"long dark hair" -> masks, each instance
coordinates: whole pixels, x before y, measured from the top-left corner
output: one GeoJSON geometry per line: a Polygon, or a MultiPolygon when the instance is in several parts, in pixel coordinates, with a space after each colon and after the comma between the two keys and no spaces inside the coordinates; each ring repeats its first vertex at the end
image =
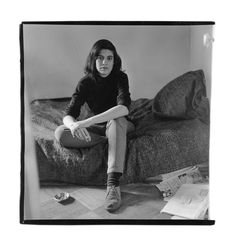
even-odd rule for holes
{"type": "Polygon", "coordinates": [[[114,63],[113,68],[111,73],[116,73],[120,71],[122,66],[122,62],[120,57],[117,53],[115,46],[108,40],[104,39],[101,39],[96,42],[91,49],[91,50],[87,58],[84,71],[86,75],[87,74],[88,74],[94,77],[95,76],[99,73],[98,72],[96,68],[96,60],[99,54],[102,49],[106,49],[112,51],[114,56],[114,63]]]}

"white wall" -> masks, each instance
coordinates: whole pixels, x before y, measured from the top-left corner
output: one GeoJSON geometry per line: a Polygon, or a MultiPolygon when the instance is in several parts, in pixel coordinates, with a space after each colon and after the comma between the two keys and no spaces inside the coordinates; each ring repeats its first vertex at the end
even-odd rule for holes
{"type": "Polygon", "coordinates": [[[105,38],[110,40],[114,43],[123,62],[123,68],[129,76],[130,88],[132,99],[136,99],[140,97],[152,98],[167,83],[171,80],[190,69],[190,42],[191,32],[189,26],[104,26],[60,25],[24,25],[24,51],[26,88],[29,100],[40,98],[47,98],[66,97],[71,96],[77,82],[83,75],[84,64],[89,51],[92,46],[98,39],[105,38]]]}
{"type": "Polygon", "coordinates": [[[209,26],[205,25],[207,26],[192,26],[190,30],[191,30],[191,35],[190,42],[191,46],[190,51],[191,49],[190,60],[190,69],[192,70],[203,69],[205,73],[206,82],[207,94],[210,100],[211,92],[211,83],[212,77],[211,79],[212,61],[212,44],[209,44],[207,47],[204,43],[204,35],[208,33],[210,37],[213,37],[213,29],[211,25],[209,26]]]}

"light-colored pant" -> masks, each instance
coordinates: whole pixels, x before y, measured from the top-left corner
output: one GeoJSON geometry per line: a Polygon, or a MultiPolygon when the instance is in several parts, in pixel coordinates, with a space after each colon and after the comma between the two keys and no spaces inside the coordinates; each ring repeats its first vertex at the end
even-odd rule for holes
{"type": "Polygon", "coordinates": [[[69,148],[77,148],[90,147],[95,145],[101,142],[104,142],[108,140],[108,166],[107,173],[114,172],[118,172],[123,173],[125,159],[126,149],[126,137],[127,133],[132,131],[135,129],[134,124],[129,121],[124,117],[119,117],[121,118],[114,119],[107,122],[107,124],[98,124],[88,127],[87,129],[91,137],[91,141],[89,142],[80,139],[71,135],[71,131],[63,125],[59,126],[55,131],[55,137],[64,147],[69,148]]]}

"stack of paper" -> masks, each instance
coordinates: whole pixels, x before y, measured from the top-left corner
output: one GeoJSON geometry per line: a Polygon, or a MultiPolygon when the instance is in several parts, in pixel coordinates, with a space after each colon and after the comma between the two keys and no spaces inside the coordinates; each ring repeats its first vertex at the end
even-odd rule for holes
{"type": "Polygon", "coordinates": [[[209,205],[209,188],[208,184],[183,184],[177,191],[175,195],[172,197],[161,211],[162,213],[166,213],[180,217],[186,218],[189,219],[203,219],[205,215],[209,205]]]}
{"type": "Polygon", "coordinates": [[[192,166],[194,167],[190,167],[173,172],[174,173],[163,174],[160,176],[164,179],[159,183],[155,184],[162,194],[164,198],[164,200],[169,200],[170,196],[171,198],[181,186],[183,184],[189,183],[189,184],[202,182],[203,179],[201,175],[197,166],[192,166]]]}

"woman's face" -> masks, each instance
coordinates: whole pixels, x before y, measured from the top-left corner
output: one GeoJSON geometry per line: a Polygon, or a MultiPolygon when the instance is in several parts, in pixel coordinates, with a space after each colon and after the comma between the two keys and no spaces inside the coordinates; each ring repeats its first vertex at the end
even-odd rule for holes
{"type": "Polygon", "coordinates": [[[107,49],[102,49],[99,54],[96,60],[96,68],[98,72],[101,77],[107,77],[111,72],[113,68],[114,62],[114,57],[113,52],[107,49]]]}

